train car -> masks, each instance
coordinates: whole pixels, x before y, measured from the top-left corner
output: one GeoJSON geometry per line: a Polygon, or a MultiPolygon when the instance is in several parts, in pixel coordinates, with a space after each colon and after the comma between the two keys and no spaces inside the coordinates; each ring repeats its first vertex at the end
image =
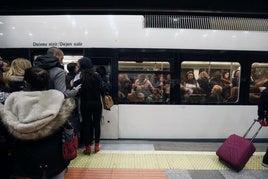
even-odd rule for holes
{"type": "MultiPolygon", "coordinates": [[[[0,56],[10,61],[18,57],[23,57],[33,61],[39,54],[45,54],[47,49],[53,46],[61,48],[65,54],[64,63],[76,62],[82,56],[89,56],[97,68],[101,66],[106,69],[112,88],[111,94],[114,100],[115,104],[110,111],[104,110],[102,124],[102,139],[153,139],[176,140],[193,140],[197,141],[210,140],[222,140],[233,133],[242,135],[257,116],[257,104],[260,93],[267,86],[268,72],[268,19],[255,17],[234,17],[183,15],[36,15],[18,16],[0,16],[0,56]]],[[[267,140],[268,130],[262,130],[256,140],[267,140]]]]}

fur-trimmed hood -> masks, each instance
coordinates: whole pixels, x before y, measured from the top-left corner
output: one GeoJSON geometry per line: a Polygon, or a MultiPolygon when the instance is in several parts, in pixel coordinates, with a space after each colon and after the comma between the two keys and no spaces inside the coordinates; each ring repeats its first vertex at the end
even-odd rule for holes
{"type": "Polygon", "coordinates": [[[0,106],[0,114],[3,122],[7,127],[10,133],[15,137],[19,139],[26,140],[31,140],[40,139],[48,136],[52,134],[63,125],[70,115],[75,106],[74,100],[70,98],[64,100],[64,96],[62,92],[55,90],[49,90],[45,91],[34,91],[28,92],[24,91],[18,92],[14,92],[9,96],[5,102],[5,104],[0,106]]]}

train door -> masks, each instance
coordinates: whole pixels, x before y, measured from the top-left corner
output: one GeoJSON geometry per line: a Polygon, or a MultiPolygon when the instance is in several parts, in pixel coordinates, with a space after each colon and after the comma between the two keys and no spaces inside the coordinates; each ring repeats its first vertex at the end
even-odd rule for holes
{"type": "MultiPolygon", "coordinates": [[[[103,110],[103,112],[101,122],[101,138],[104,139],[117,139],[118,137],[118,123],[117,106],[113,106],[111,110],[110,111],[106,110],[103,110]]],[[[86,56],[84,50],[82,49],[62,49],[64,53],[63,63],[65,71],[69,71],[67,69],[67,65],[70,63],[77,63],[78,60],[84,56],[86,56]]],[[[106,73],[107,79],[110,79],[111,73],[111,58],[105,58],[95,57],[91,55],[88,56],[90,56],[95,67],[99,72],[104,70],[106,73]]],[[[31,53],[33,60],[39,55],[42,54],[46,54],[47,49],[32,49],[31,53]]]]}
{"type": "MultiPolygon", "coordinates": [[[[101,123],[101,139],[118,139],[119,135],[118,114],[118,107],[119,106],[115,105],[110,109],[112,110],[107,110],[103,109],[101,123]]],[[[95,67],[97,72],[105,76],[107,80],[107,81],[110,85],[111,89],[110,90],[111,96],[113,87],[111,81],[112,77],[111,76],[112,71],[111,64],[111,58],[93,57],[91,57],[93,63],[95,67]]]]}

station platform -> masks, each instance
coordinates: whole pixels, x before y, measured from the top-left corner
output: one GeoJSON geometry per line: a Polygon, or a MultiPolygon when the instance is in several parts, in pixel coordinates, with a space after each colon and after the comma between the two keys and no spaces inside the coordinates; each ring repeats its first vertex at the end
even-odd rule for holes
{"type": "Polygon", "coordinates": [[[89,155],[85,155],[82,153],[83,149],[79,149],[78,157],[70,163],[65,179],[88,179],[86,178],[93,179],[235,179],[239,178],[248,179],[264,179],[268,178],[268,169],[262,166],[261,163],[264,152],[266,148],[266,144],[256,143],[256,151],[242,171],[238,172],[231,170],[219,161],[215,152],[220,144],[221,143],[175,142],[135,141],[126,141],[108,140],[106,141],[102,141],[101,150],[100,152],[89,155]]]}

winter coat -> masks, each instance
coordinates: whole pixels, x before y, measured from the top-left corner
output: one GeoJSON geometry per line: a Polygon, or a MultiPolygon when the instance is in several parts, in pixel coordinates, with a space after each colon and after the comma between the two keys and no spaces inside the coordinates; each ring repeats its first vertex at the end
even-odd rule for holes
{"type": "Polygon", "coordinates": [[[77,92],[74,90],[68,90],[66,86],[66,74],[64,70],[61,66],[58,60],[58,59],[53,56],[49,55],[43,55],[39,57],[34,61],[34,66],[36,66],[44,69],[48,71],[50,75],[50,89],[55,89],[60,91],[64,93],[65,97],[73,97],[75,96],[77,92]]]}
{"type": "Polygon", "coordinates": [[[92,86],[88,86],[82,79],[77,79],[79,80],[74,81],[74,86],[76,86],[80,84],[82,84],[82,85],[79,91],[80,101],[80,109],[86,111],[97,111],[102,109],[102,107],[101,96],[104,95],[105,91],[105,87],[99,74],[97,73],[95,73],[92,80],[92,86]]]}
{"type": "Polygon", "coordinates": [[[266,88],[266,89],[262,91],[258,104],[258,111],[257,111],[259,119],[262,119],[267,118],[268,114],[268,88],[266,88]]]}
{"type": "Polygon", "coordinates": [[[11,93],[12,92],[24,90],[24,80],[23,82],[24,77],[22,76],[16,76],[12,75],[12,77],[11,75],[8,82],[8,86],[5,86],[4,90],[3,88],[3,91],[11,93]]]}
{"type": "Polygon", "coordinates": [[[0,113],[3,123],[6,127],[11,135],[15,138],[16,147],[14,153],[15,164],[14,169],[14,174],[18,176],[23,176],[33,178],[41,178],[45,175],[50,178],[58,174],[68,166],[69,162],[64,160],[62,156],[62,130],[61,128],[70,115],[75,106],[71,98],[65,99],[63,94],[56,90],[48,90],[46,91],[33,91],[27,92],[23,91],[19,92],[15,92],[10,95],[5,102],[5,105],[0,105],[0,113]]]}

